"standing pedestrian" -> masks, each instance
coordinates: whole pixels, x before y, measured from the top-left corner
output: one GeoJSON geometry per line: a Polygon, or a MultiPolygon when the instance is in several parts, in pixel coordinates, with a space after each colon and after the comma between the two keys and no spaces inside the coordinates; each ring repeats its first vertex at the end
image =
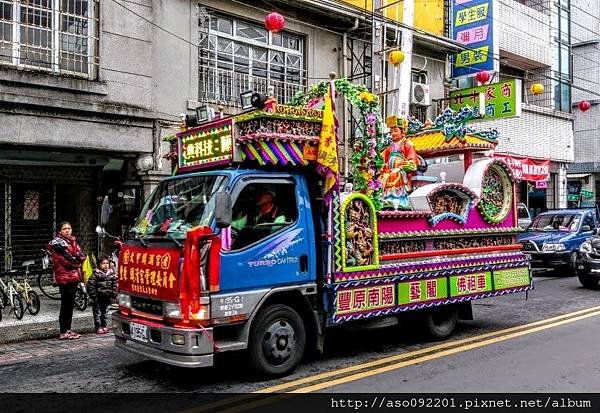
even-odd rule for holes
{"type": "Polygon", "coordinates": [[[98,268],[94,270],[92,275],[88,281],[87,288],[88,293],[92,301],[95,328],[97,334],[105,334],[111,331],[107,327],[107,310],[113,299],[117,297],[117,276],[115,270],[110,267],[110,262],[107,256],[100,257],[98,268]]]}
{"type": "Polygon", "coordinates": [[[55,280],[59,287],[61,294],[61,302],[59,318],[60,335],[59,339],[63,340],[68,339],[77,339],[81,336],[71,330],[73,312],[75,301],[75,297],[78,285],[83,280],[82,273],[82,265],[86,257],[72,233],[72,227],[69,222],[63,221],[58,226],[58,235],[49,243],[48,248],[51,253],[54,274],[55,280]]]}

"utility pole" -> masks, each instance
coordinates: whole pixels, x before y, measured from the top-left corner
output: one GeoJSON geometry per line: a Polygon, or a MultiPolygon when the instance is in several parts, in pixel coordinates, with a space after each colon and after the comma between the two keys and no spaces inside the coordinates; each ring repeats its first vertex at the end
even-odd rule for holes
{"type": "Polygon", "coordinates": [[[412,63],[413,34],[411,29],[414,25],[414,0],[403,0],[403,22],[404,26],[401,30],[402,35],[401,42],[401,49],[404,53],[405,57],[403,62],[400,66],[400,84],[398,94],[398,107],[399,115],[409,117],[411,93],[412,63]]]}

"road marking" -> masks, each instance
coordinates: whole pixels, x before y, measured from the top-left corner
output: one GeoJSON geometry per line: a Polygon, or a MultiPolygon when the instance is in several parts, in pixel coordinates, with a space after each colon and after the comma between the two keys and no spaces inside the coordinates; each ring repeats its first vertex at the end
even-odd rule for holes
{"type": "Polygon", "coordinates": [[[343,374],[354,372],[360,370],[364,370],[401,360],[449,348],[487,339],[493,337],[512,333],[516,331],[524,330],[541,325],[555,322],[556,321],[577,316],[581,314],[598,311],[600,310],[600,306],[590,308],[573,312],[534,322],[488,333],[477,336],[447,342],[431,346],[411,352],[398,354],[340,369],[334,370],[268,387],[259,390],[254,393],[270,393],[277,392],[308,383],[329,378],[343,374]]]}
{"type": "Polygon", "coordinates": [[[268,404],[286,397],[290,397],[290,393],[306,393],[368,377],[374,375],[430,360],[500,342],[594,316],[600,315],[600,305],[534,322],[463,339],[446,342],[410,352],[398,354],[343,368],[329,371],[257,390],[255,392],[226,399],[185,410],[184,413],[196,413],[212,411],[235,412],[242,411],[268,404]],[[264,398],[256,399],[258,393],[274,393],[293,388],[288,394],[282,394],[264,398]],[[319,382],[333,377],[334,381],[319,382]],[[227,410],[214,410],[220,407],[227,410]]]}
{"type": "Polygon", "coordinates": [[[371,376],[398,369],[408,366],[436,359],[450,355],[505,341],[511,339],[527,335],[566,324],[596,316],[600,316],[600,311],[590,313],[549,324],[543,325],[503,336],[497,337],[447,350],[406,361],[392,364],[373,370],[344,377],[327,382],[292,390],[291,393],[305,393],[312,392],[326,388],[366,378],[371,376]]]}

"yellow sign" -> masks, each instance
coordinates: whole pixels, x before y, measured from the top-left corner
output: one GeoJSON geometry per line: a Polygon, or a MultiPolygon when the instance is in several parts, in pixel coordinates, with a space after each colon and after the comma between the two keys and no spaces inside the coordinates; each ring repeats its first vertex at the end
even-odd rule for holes
{"type": "MultiPolygon", "coordinates": [[[[414,3],[414,21],[413,25],[417,28],[433,34],[444,35],[444,0],[421,0],[414,3]]],[[[403,2],[395,0],[382,0],[381,9],[380,13],[389,19],[399,22],[403,22],[403,2]]],[[[358,8],[365,10],[369,12],[373,12],[373,0],[340,0],[345,3],[348,3],[358,8]]]]}
{"type": "Polygon", "coordinates": [[[455,67],[463,67],[488,61],[489,45],[488,45],[471,50],[464,51],[456,55],[455,62],[455,67]]]}

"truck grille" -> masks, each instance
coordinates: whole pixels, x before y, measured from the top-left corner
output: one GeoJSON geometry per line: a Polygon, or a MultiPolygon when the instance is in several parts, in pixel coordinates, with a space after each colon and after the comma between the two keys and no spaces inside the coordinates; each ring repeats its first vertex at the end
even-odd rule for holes
{"type": "Polygon", "coordinates": [[[163,315],[162,302],[146,298],[131,296],[131,302],[132,308],[138,311],[161,316],[163,315]]]}

